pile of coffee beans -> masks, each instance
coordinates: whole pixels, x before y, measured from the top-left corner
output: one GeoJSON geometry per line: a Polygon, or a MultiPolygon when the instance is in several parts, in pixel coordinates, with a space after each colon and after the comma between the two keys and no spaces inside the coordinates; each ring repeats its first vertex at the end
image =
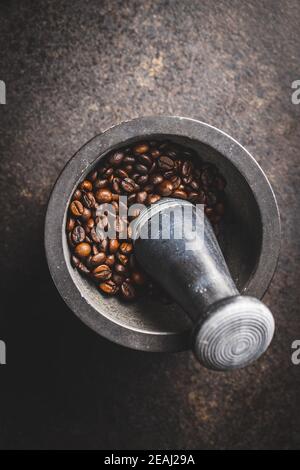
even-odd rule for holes
{"type": "Polygon", "coordinates": [[[78,186],[71,199],[66,226],[67,237],[71,252],[71,261],[74,268],[94,281],[101,292],[110,295],[120,295],[123,299],[132,300],[140,293],[148,293],[164,298],[165,296],[144,272],[135,259],[129,224],[132,219],[139,215],[139,210],[126,221],[117,216],[115,222],[116,238],[112,239],[99,236],[99,231],[95,228],[100,226],[104,231],[109,222],[108,217],[98,217],[97,210],[103,202],[111,204],[117,215],[119,211],[119,196],[126,195],[128,208],[135,203],[150,205],[165,197],[179,198],[197,204],[204,204],[206,214],[211,222],[217,236],[219,232],[219,224],[224,212],[225,189],[226,181],[215,166],[202,160],[191,150],[171,142],[150,142],[137,143],[130,147],[118,150],[101,159],[99,163],[78,186]],[[125,223],[128,237],[126,240],[118,238],[118,234],[123,230],[125,223]]]}

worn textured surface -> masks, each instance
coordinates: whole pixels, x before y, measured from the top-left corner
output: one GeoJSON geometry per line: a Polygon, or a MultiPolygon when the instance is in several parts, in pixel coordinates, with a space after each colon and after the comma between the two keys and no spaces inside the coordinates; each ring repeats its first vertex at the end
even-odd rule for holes
{"type": "Polygon", "coordinates": [[[300,448],[300,367],[291,365],[291,342],[300,338],[299,295],[300,232],[297,217],[300,207],[299,153],[300,149],[300,106],[291,104],[291,82],[300,78],[299,60],[300,44],[300,1],[294,0],[153,1],[45,1],[2,1],[0,7],[0,78],[7,84],[7,104],[0,106],[1,193],[1,285],[0,338],[7,341],[7,366],[0,366],[0,448],[11,448],[300,448]],[[189,353],[154,355],[127,350],[104,341],[78,321],[62,302],[49,277],[43,250],[43,224],[48,195],[58,173],[70,156],[87,140],[100,131],[122,120],[146,114],[179,114],[197,118],[215,125],[230,133],[253,153],[269,177],[278,198],[283,222],[282,253],[277,273],[265,299],[276,317],[277,327],[275,339],[268,353],[256,364],[244,370],[226,374],[209,372],[200,367],[189,353]]]}

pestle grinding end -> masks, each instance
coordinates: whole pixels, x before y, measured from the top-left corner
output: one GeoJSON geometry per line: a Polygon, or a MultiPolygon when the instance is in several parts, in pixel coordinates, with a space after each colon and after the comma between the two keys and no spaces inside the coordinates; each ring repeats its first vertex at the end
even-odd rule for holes
{"type": "Polygon", "coordinates": [[[199,321],[194,330],[194,352],[201,364],[210,369],[220,371],[230,370],[245,367],[260,357],[266,351],[273,337],[275,325],[273,316],[268,308],[261,302],[257,299],[246,296],[236,296],[221,300],[210,306],[204,318],[199,321]]]}

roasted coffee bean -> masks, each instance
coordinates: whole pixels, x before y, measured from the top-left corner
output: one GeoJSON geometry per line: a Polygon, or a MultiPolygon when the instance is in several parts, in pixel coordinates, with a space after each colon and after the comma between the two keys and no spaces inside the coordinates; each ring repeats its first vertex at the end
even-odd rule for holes
{"type": "Polygon", "coordinates": [[[180,187],[181,182],[181,178],[178,176],[175,175],[171,177],[170,180],[173,186],[174,191],[175,190],[178,189],[179,185],[180,187]]]}
{"type": "Polygon", "coordinates": [[[127,269],[126,268],[123,264],[119,263],[116,263],[114,266],[115,273],[116,272],[122,274],[123,274],[127,273],[127,269]]]}
{"type": "Polygon", "coordinates": [[[105,253],[101,252],[97,254],[93,256],[92,256],[90,261],[91,265],[99,265],[105,263],[106,257],[105,253]]]}
{"type": "Polygon", "coordinates": [[[86,191],[92,191],[93,187],[92,182],[88,180],[84,180],[80,185],[80,189],[86,191]]]}
{"type": "Polygon", "coordinates": [[[126,281],[122,283],[121,288],[121,292],[124,299],[128,300],[132,300],[135,298],[136,294],[135,289],[132,283],[126,281]]]}
{"type": "Polygon", "coordinates": [[[108,280],[108,281],[100,283],[99,286],[100,290],[106,294],[111,295],[115,295],[118,291],[118,287],[116,283],[111,280],[108,280]]]}
{"type": "Polygon", "coordinates": [[[124,254],[127,255],[131,254],[133,250],[133,244],[130,242],[125,241],[123,242],[122,242],[119,248],[119,251],[124,254]]]}
{"type": "Polygon", "coordinates": [[[135,191],[136,186],[134,180],[133,180],[130,178],[125,178],[125,179],[121,181],[121,185],[123,189],[126,193],[131,193],[135,191]]]}
{"type": "Polygon", "coordinates": [[[85,192],[82,197],[82,201],[85,207],[89,209],[90,209],[96,206],[95,205],[96,201],[94,196],[92,192],[85,192]]]}
{"type": "Polygon", "coordinates": [[[136,196],[138,196],[134,193],[133,193],[129,195],[127,200],[128,204],[128,205],[133,204],[136,200],[136,196]]]}
{"type": "Polygon", "coordinates": [[[99,242],[98,247],[99,245],[99,250],[102,252],[106,252],[108,249],[108,240],[109,239],[105,238],[99,242]]]}
{"type": "Polygon", "coordinates": [[[124,275],[117,273],[113,273],[112,276],[112,280],[119,286],[123,283],[125,278],[124,279],[124,275]]]}
{"type": "Polygon", "coordinates": [[[78,189],[76,190],[75,190],[74,194],[73,192],[72,200],[80,200],[82,195],[82,192],[78,189]]]}
{"type": "Polygon", "coordinates": [[[112,200],[112,192],[108,189],[104,188],[97,190],[97,191],[95,195],[96,199],[99,203],[110,203],[112,200]]]}
{"type": "Polygon", "coordinates": [[[137,193],[136,198],[136,202],[140,204],[144,204],[147,198],[148,194],[146,191],[141,191],[137,193]]]}
{"type": "Polygon", "coordinates": [[[143,166],[144,165],[149,168],[150,167],[151,167],[153,162],[152,161],[152,160],[148,155],[144,154],[140,155],[138,157],[139,164],[140,162],[143,166]]]}
{"type": "Polygon", "coordinates": [[[147,204],[153,204],[157,202],[161,199],[161,196],[157,194],[149,194],[147,198],[147,204]]]}
{"type": "Polygon", "coordinates": [[[113,254],[111,254],[107,256],[106,259],[105,264],[106,264],[111,267],[113,267],[115,263],[115,255],[113,254]]]}
{"type": "Polygon", "coordinates": [[[190,183],[191,188],[195,191],[198,191],[199,189],[199,184],[194,178],[190,183]]]}
{"type": "Polygon", "coordinates": [[[76,255],[80,258],[85,258],[89,256],[91,252],[91,246],[89,243],[83,242],[81,243],[79,243],[75,248],[75,255],[76,255]]]}
{"type": "Polygon", "coordinates": [[[79,258],[75,257],[77,256],[72,255],[71,258],[71,263],[73,267],[73,268],[77,268],[79,266],[80,262],[79,258]]]}
{"type": "Polygon", "coordinates": [[[112,271],[111,271],[110,267],[105,264],[103,264],[98,266],[92,271],[92,275],[95,279],[105,281],[110,279],[112,275],[112,271]]]}
{"type": "Polygon", "coordinates": [[[169,179],[170,179],[175,175],[175,171],[176,171],[174,168],[173,170],[165,171],[164,174],[164,178],[169,179]]]}
{"type": "Polygon", "coordinates": [[[120,180],[121,182],[120,178],[116,177],[115,177],[112,182],[112,188],[115,193],[119,194],[121,193],[120,184],[120,180]]]}
{"type": "Polygon", "coordinates": [[[124,158],[124,153],[122,152],[115,152],[115,153],[111,155],[108,159],[108,163],[112,166],[114,167],[118,167],[122,162],[124,158]]]}
{"type": "Polygon", "coordinates": [[[123,163],[128,164],[134,164],[136,162],[136,158],[132,156],[127,155],[127,157],[126,155],[123,161],[123,163]]]}
{"type": "Polygon", "coordinates": [[[160,156],[158,160],[158,165],[161,169],[166,171],[171,170],[172,170],[174,166],[174,162],[170,157],[166,156],[160,156]]]}
{"type": "Polygon", "coordinates": [[[108,187],[109,183],[107,179],[97,179],[94,184],[94,188],[95,190],[102,189],[108,187]]]}
{"type": "Polygon", "coordinates": [[[138,176],[136,180],[136,183],[140,185],[141,186],[145,185],[148,181],[149,179],[148,175],[140,175],[142,176],[138,176]]]}
{"type": "Polygon", "coordinates": [[[118,240],[116,239],[110,239],[108,243],[109,247],[109,252],[112,254],[116,253],[118,249],[120,244],[118,240]]]}
{"type": "Polygon", "coordinates": [[[161,183],[164,179],[164,178],[161,174],[155,173],[153,173],[149,178],[149,182],[154,185],[157,185],[161,183]]]}
{"type": "Polygon", "coordinates": [[[156,159],[157,158],[161,155],[160,151],[157,149],[155,149],[151,151],[151,154],[152,158],[156,159]]]}
{"type": "Polygon", "coordinates": [[[117,169],[115,173],[117,177],[118,177],[122,179],[128,178],[128,174],[125,170],[121,169],[117,169]]]}
{"type": "Polygon", "coordinates": [[[154,191],[154,185],[152,184],[149,184],[145,185],[143,189],[148,193],[150,193],[154,191]]]}
{"type": "Polygon", "coordinates": [[[80,217],[82,214],[84,210],[84,207],[80,201],[76,200],[71,203],[70,208],[71,213],[76,217],[80,217]]]}
{"type": "Polygon", "coordinates": [[[192,191],[188,194],[188,200],[192,202],[197,202],[198,194],[198,192],[192,191]]]}
{"type": "Polygon", "coordinates": [[[85,240],[86,234],[84,228],[80,226],[77,226],[73,229],[72,234],[72,240],[74,244],[77,244],[82,242],[85,240]]]}
{"type": "Polygon", "coordinates": [[[96,181],[98,174],[98,173],[96,170],[92,172],[88,175],[88,179],[92,182],[96,181]]]}
{"type": "Polygon", "coordinates": [[[75,226],[75,219],[71,217],[70,216],[67,220],[66,228],[67,232],[68,232],[72,231],[75,226]]]}
{"type": "Polygon", "coordinates": [[[139,144],[135,146],[133,150],[135,152],[133,153],[139,154],[143,154],[147,153],[149,149],[149,145],[145,143],[141,143],[143,144],[139,144]]]}
{"type": "Polygon", "coordinates": [[[116,256],[117,256],[117,260],[124,266],[126,266],[127,265],[129,260],[128,256],[125,255],[125,254],[118,252],[116,256]]]}
{"type": "Polygon", "coordinates": [[[168,180],[166,180],[162,182],[157,186],[157,191],[160,195],[165,197],[171,195],[173,190],[173,186],[171,182],[168,180]]]}
{"type": "Polygon", "coordinates": [[[92,218],[91,218],[86,222],[86,226],[88,229],[92,229],[94,227],[95,223],[94,219],[92,218]]]}
{"type": "Polygon", "coordinates": [[[184,191],[180,189],[175,190],[172,194],[172,195],[174,198],[178,198],[186,200],[188,197],[187,193],[184,191]]]}
{"type": "Polygon", "coordinates": [[[123,167],[123,168],[125,172],[129,175],[132,173],[134,168],[132,164],[128,164],[123,167]]]}
{"type": "Polygon", "coordinates": [[[149,171],[148,167],[142,164],[136,164],[135,166],[135,170],[142,175],[147,175],[148,171],[149,171]]]}
{"type": "Polygon", "coordinates": [[[101,229],[100,229],[93,227],[90,231],[90,237],[94,243],[100,243],[101,241],[100,235],[101,229]]]}
{"type": "Polygon", "coordinates": [[[192,162],[188,160],[185,160],[183,164],[181,169],[181,173],[183,177],[187,177],[191,174],[193,166],[192,162]]]}
{"type": "Polygon", "coordinates": [[[90,219],[91,215],[92,215],[91,210],[85,207],[84,206],[81,216],[82,221],[85,222],[90,219]]]}

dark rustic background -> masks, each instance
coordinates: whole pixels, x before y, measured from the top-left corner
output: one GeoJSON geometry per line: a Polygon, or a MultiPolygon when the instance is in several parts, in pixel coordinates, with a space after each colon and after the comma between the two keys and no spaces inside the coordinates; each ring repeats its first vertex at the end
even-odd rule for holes
{"type": "Polygon", "coordinates": [[[89,1],[78,0],[0,1],[0,78],[7,84],[7,105],[0,106],[1,210],[1,286],[0,338],[7,342],[7,365],[0,367],[0,448],[177,449],[228,448],[300,448],[300,368],[291,364],[291,342],[300,337],[299,239],[300,179],[300,107],[291,103],[291,82],[300,78],[300,0],[233,0],[89,1]],[[254,365],[244,370],[226,374],[209,372],[198,365],[190,353],[167,355],[134,352],[104,341],[82,324],[64,305],[50,279],[43,249],[43,225],[47,198],[58,174],[71,155],[87,140],[108,127],[125,119],[152,114],[175,114],[197,118],[224,129],[249,149],[263,167],[276,192],[282,216],[282,253],[277,272],[265,299],[275,315],[277,324],[276,337],[268,353],[254,365]]]}

